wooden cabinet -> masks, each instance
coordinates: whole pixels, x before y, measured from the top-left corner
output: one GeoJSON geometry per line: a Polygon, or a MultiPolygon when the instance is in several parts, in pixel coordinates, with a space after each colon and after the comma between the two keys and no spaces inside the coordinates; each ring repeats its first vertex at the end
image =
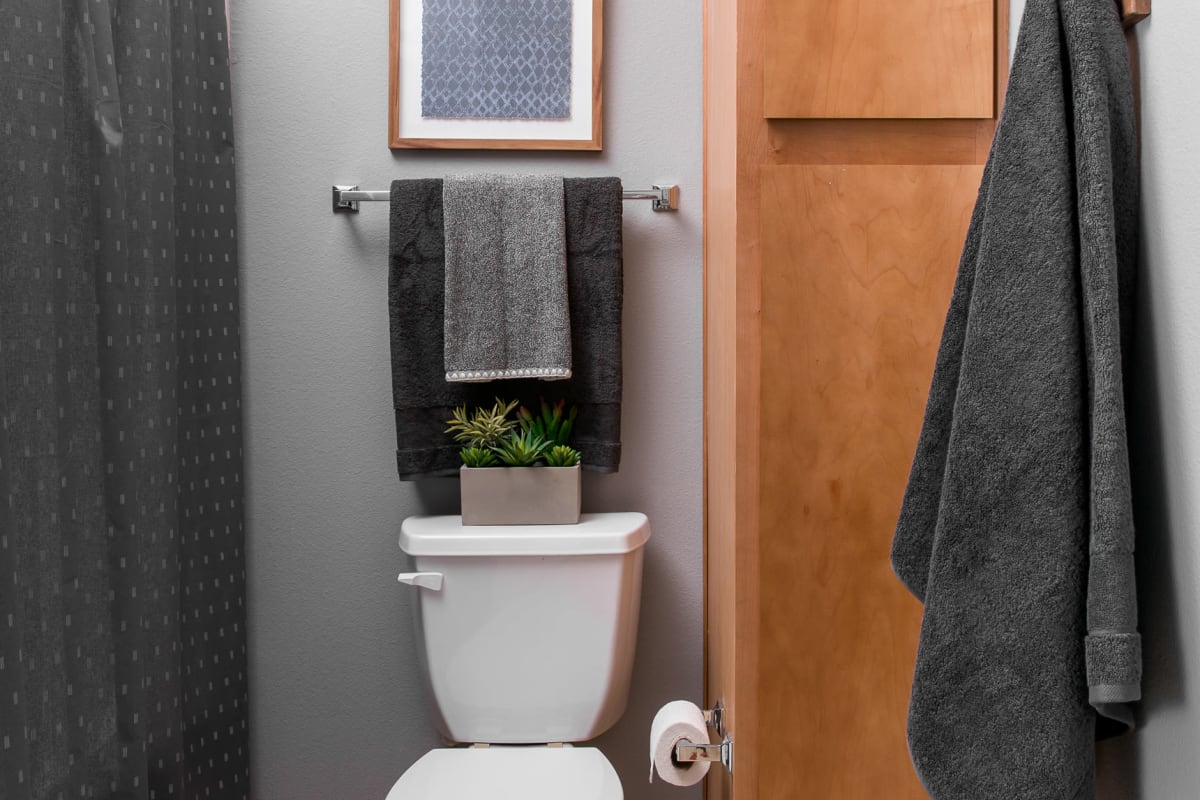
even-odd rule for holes
{"type": "Polygon", "coordinates": [[[994,0],[765,0],[764,113],[769,118],[991,118],[993,109],[994,67],[994,0]]]}
{"type": "Polygon", "coordinates": [[[707,702],[724,701],[735,750],[735,771],[710,770],[709,798],[838,800],[927,798],[910,765],[905,738],[905,720],[921,609],[891,573],[888,554],[961,247],[994,129],[995,108],[1006,73],[1008,2],[969,0],[887,3],[863,0],[706,0],[705,362],[707,702]],[[888,68],[897,64],[912,81],[895,90],[888,68]]]}

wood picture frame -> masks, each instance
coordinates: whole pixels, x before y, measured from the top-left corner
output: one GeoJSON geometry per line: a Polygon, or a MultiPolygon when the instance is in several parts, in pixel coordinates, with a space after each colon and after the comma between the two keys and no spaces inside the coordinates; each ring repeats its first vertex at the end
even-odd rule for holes
{"type": "Polygon", "coordinates": [[[486,116],[451,116],[426,115],[422,66],[427,61],[421,51],[425,0],[390,0],[388,138],[391,149],[473,149],[602,151],[602,86],[603,0],[571,0],[569,113],[567,117],[537,118],[486,116]]]}

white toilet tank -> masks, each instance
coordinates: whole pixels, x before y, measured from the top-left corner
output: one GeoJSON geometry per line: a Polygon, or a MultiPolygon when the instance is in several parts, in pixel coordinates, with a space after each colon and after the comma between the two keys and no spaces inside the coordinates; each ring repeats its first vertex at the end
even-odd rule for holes
{"type": "Polygon", "coordinates": [[[462,526],[459,516],[413,517],[402,522],[400,548],[413,557],[417,572],[441,575],[441,589],[433,589],[437,578],[420,580],[417,621],[423,661],[443,733],[453,741],[505,744],[583,741],[595,737],[614,724],[625,710],[633,662],[640,602],[643,546],[651,534],[646,516],[639,513],[583,514],[579,525],[462,526]]]}

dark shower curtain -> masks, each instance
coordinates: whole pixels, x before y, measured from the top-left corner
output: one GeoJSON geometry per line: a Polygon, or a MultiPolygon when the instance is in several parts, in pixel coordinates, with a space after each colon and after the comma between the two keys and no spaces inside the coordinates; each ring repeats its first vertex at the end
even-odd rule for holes
{"type": "Polygon", "coordinates": [[[224,0],[0,0],[0,797],[9,800],[65,798],[245,798],[248,794],[245,593],[238,302],[228,44],[224,0]]]}

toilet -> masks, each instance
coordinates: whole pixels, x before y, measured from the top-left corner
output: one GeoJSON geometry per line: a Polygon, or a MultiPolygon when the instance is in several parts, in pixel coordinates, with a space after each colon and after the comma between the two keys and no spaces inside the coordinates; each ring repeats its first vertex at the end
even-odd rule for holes
{"type": "Polygon", "coordinates": [[[424,675],[433,701],[435,723],[446,739],[461,745],[431,750],[410,767],[391,789],[386,800],[622,800],[624,791],[613,767],[597,748],[574,745],[594,738],[612,726],[626,710],[636,640],[644,546],[650,535],[649,521],[641,512],[584,514],[577,525],[462,526],[460,516],[409,517],[401,525],[400,547],[413,558],[416,571],[398,576],[418,592],[417,634],[424,675]]]}

